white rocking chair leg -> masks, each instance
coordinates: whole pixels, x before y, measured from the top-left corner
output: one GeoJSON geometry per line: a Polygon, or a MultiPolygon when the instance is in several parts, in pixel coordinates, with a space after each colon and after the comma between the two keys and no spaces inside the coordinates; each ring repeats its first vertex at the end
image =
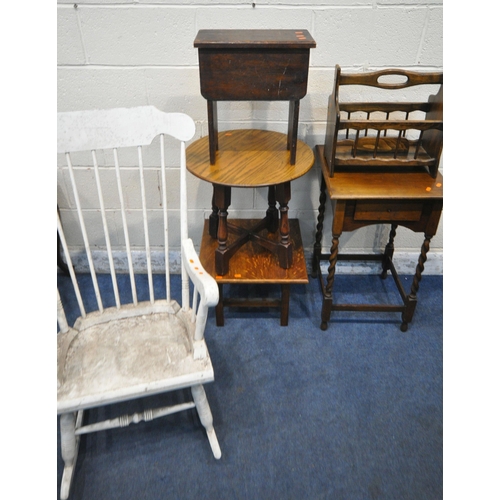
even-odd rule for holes
{"type": "Polygon", "coordinates": [[[213,418],[203,385],[201,385],[192,386],[191,390],[200,420],[206,431],[213,454],[216,459],[221,459],[221,452],[220,448],[213,424],[213,418]]]}
{"type": "Polygon", "coordinates": [[[76,413],[68,413],[60,415],[61,442],[61,455],[65,463],[61,485],[60,496],[61,500],[65,500],[68,498],[72,479],[77,457],[79,438],[76,437],[75,432],[75,427],[76,413]]]}

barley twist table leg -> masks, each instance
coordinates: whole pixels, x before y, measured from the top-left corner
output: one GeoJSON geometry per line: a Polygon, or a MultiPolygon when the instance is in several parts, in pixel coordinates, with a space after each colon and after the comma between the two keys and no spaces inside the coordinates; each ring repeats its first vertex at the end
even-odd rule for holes
{"type": "Polygon", "coordinates": [[[424,264],[427,259],[427,254],[429,250],[431,237],[426,234],[424,242],[421,248],[421,251],[412,284],[410,293],[407,298],[406,308],[402,315],[402,323],[400,328],[403,332],[407,331],[408,323],[412,320],[417,303],[417,294],[424,269],[424,264]]]}
{"type": "Polygon", "coordinates": [[[396,230],[398,226],[397,224],[392,224],[390,233],[389,240],[385,248],[384,256],[382,273],[381,274],[381,278],[384,279],[386,278],[390,260],[392,260],[394,252],[394,241],[396,234],[396,230]]]}
{"type": "Polygon", "coordinates": [[[319,203],[315,240],[313,252],[312,271],[312,277],[316,278],[320,269],[321,245],[323,233],[323,226],[325,210],[326,198],[326,184],[324,179],[322,175],[321,182],[319,203]]]}
{"type": "Polygon", "coordinates": [[[325,290],[323,295],[323,299],[321,317],[321,323],[320,328],[326,331],[328,322],[329,321],[333,303],[333,288],[336,264],[338,259],[338,255],[339,237],[335,235],[332,240],[332,245],[330,253],[329,262],[328,273],[325,290]]]}

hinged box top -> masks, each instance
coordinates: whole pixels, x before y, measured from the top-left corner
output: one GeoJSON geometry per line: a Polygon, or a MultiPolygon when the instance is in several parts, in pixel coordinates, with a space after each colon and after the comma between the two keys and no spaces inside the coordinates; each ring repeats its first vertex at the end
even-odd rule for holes
{"type": "Polygon", "coordinates": [[[194,42],[194,47],[199,48],[230,48],[287,49],[307,49],[316,47],[316,43],[307,30],[274,30],[264,29],[260,30],[228,29],[220,30],[199,30],[194,42]]]}

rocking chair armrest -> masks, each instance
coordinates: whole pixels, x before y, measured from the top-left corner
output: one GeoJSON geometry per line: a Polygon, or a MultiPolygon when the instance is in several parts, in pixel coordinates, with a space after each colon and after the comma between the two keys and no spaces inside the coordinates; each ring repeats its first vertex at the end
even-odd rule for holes
{"type": "Polygon", "coordinates": [[[219,300],[219,293],[218,286],[215,280],[204,268],[194,247],[193,241],[189,238],[182,241],[182,253],[183,263],[190,277],[200,294],[201,303],[209,307],[213,307],[217,305],[219,300]]]}

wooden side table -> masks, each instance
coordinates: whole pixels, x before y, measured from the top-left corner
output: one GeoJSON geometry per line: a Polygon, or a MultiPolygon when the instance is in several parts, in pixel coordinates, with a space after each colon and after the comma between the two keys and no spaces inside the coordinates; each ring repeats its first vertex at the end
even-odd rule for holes
{"type": "Polygon", "coordinates": [[[297,140],[296,162],[292,165],[289,161],[289,154],[286,134],[276,132],[250,129],[225,131],[218,134],[219,151],[214,166],[210,161],[208,144],[209,140],[206,136],[192,143],[186,150],[187,170],[204,181],[210,182],[213,186],[212,213],[209,220],[209,234],[219,242],[215,253],[215,273],[221,277],[229,272],[229,261],[239,248],[251,240],[277,255],[280,267],[287,269],[293,265],[293,247],[290,237],[288,206],[291,196],[291,181],[300,177],[310,170],[314,162],[314,154],[310,147],[302,141],[297,140]],[[228,208],[231,202],[231,187],[268,187],[268,207],[265,218],[251,227],[242,227],[228,222],[228,208]],[[274,240],[258,234],[265,230],[271,234],[279,231],[279,238],[274,240]],[[232,243],[228,242],[228,231],[235,233],[239,236],[232,243]],[[279,202],[279,210],[275,205],[279,202]]]}
{"type": "MultiPolygon", "coordinates": [[[[217,241],[210,236],[209,229],[210,221],[206,220],[200,250],[200,260],[206,271],[215,278],[219,288],[219,302],[216,308],[216,326],[224,326],[224,308],[228,307],[259,308],[280,308],[280,326],[288,326],[290,288],[291,284],[308,284],[308,276],[298,219],[290,219],[290,240],[293,251],[294,259],[293,265],[287,269],[282,268],[278,263],[274,255],[255,242],[251,241],[235,254],[231,262],[231,266],[227,274],[223,276],[216,274],[214,256],[217,249],[217,241]],[[224,292],[224,285],[268,285],[271,284],[280,285],[280,298],[259,298],[249,297],[244,298],[225,297],[224,292]]],[[[260,221],[253,219],[239,219],[234,222],[243,229],[249,230],[260,221]]],[[[279,235],[271,233],[268,237],[277,241],[279,235]]]]}
{"type": "Polygon", "coordinates": [[[336,172],[334,177],[330,177],[329,169],[325,159],[323,146],[316,146],[316,157],[322,168],[322,178],[316,238],[313,255],[313,276],[319,276],[323,297],[321,317],[321,329],[326,330],[332,311],[363,311],[402,312],[401,330],[406,331],[413,317],[417,302],[417,294],[431,239],[437,231],[443,204],[443,178],[439,172],[435,179],[421,170],[385,173],[367,172],[336,172]],[[365,304],[334,304],[332,298],[336,264],[338,260],[379,260],[382,264],[382,278],[386,277],[388,271],[390,270],[402,299],[403,305],[365,304]],[[424,232],[424,240],[409,294],[405,292],[393,264],[394,242],[398,225],[404,226],[415,232],[424,232]],[[383,254],[375,255],[338,255],[339,239],[343,231],[351,231],[368,225],[382,223],[391,224],[390,237],[383,254]],[[329,254],[321,254],[321,244],[326,200],[327,194],[331,201],[333,213],[332,234],[332,246],[329,254]],[[321,260],[329,260],[328,274],[325,283],[319,269],[321,260]]]}
{"type": "Polygon", "coordinates": [[[195,38],[194,47],[198,48],[201,93],[207,101],[209,132],[210,164],[215,165],[218,143],[217,101],[238,101],[245,100],[268,101],[289,101],[289,115],[287,147],[290,152],[289,161],[293,165],[296,160],[297,132],[298,128],[299,102],[306,94],[307,88],[310,49],[315,47],[316,43],[307,30],[200,30],[195,38]]]}

